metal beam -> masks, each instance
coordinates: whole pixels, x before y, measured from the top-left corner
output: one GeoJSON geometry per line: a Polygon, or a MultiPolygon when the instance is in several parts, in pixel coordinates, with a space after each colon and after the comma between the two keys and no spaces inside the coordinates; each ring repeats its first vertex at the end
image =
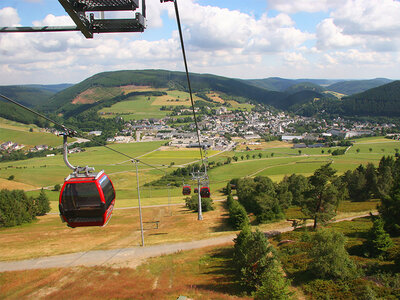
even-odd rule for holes
{"type": "Polygon", "coordinates": [[[77,26],[85,37],[88,38],[93,38],[93,34],[90,29],[90,25],[83,12],[79,12],[75,11],[69,0],[59,0],[60,4],[64,7],[65,11],[66,11],[77,26]]]}
{"type": "Polygon", "coordinates": [[[76,26],[44,26],[42,27],[0,27],[0,32],[6,32],[10,33],[15,32],[49,32],[70,31],[80,31],[80,29],[76,26]]]}

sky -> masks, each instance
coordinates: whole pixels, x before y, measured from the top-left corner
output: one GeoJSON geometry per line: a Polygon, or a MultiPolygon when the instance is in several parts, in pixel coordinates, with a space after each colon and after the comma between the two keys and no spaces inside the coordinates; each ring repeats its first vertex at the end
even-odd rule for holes
{"type": "MultiPolygon", "coordinates": [[[[214,74],[233,78],[256,79],[272,77],[293,78],[356,79],[368,79],[380,77],[400,80],[400,0],[219,0],[178,0],[188,62],[189,72],[214,74]]],[[[183,71],[184,68],[173,2],[162,3],[158,0],[147,0],[147,27],[144,33],[119,33],[95,34],[94,39],[87,39],[79,32],[27,33],[0,33],[0,85],[77,83],[100,72],[120,70],[157,69],[183,71]]],[[[75,25],[57,0],[0,0],[0,27],[11,26],[75,25]]],[[[134,16],[134,12],[106,12],[105,18],[129,18],[134,16]]]]}

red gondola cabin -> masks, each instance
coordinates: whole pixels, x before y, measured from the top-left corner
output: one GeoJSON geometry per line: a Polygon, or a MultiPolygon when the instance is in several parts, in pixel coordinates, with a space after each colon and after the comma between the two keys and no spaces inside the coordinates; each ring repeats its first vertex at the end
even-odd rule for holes
{"type": "Polygon", "coordinates": [[[210,191],[209,187],[201,187],[200,192],[200,196],[203,198],[210,198],[210,191]]]}
{"type": "Polygon", "coordinates": [[[60,193],[59,204],[60,216],[63,221],[67,222],[68,226],[72,227],[93,226],[104,226],[110,220],[115,202],[115,190],[113,184],[106,174],[103,171],[96,174],[91,174],[88,176],[69,176],[65,181],[60,193]]]}
{"type": "Polygon", "coordinates": [[[191,187],[189,186],[183,186],[182,193],[184,195],[190,195],[191,193],[191,187]]]}

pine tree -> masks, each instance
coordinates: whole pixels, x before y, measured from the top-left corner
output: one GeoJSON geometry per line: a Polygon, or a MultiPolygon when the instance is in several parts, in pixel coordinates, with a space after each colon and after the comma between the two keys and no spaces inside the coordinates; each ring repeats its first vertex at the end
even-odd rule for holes
{"type": "Polygon", "coordinates": [[[368,234],[368,239],[366,243],[366,247],[370,254],[374,257],[380,257],[385,254],[388,249],[394,245],[388,233],[384,229],[384,223],[381,217],[376,217],[373,222],[373,226],[368,234]]]}
{"type": "Polygon", "coordinates": [[[254,293],[256,299],[288,299],[290,294],[288,288],[289,282],[284,278],[282,270],[275,251],[264,234],[258,230],[252,233],[250,227],[246,226],[240,233],[235,240],[233,261],[239,278],[241,283],[247,291],[254,293]]]}
{"type": "Polygon", "coordinates": [[[48,198],[43,188],[42,188],[40,193],[38,197],[36,198],[37,210],[37,215],[41,216],[46,214],[46,213],[50,212],[51,208],[50,207],[50,203],[48,198]]]}
{"type": "Polygon", "coordinates": [[[381,197],[381,203],[378,208],[380,215],[384,222],[384,226],[385,230],[392,234],[397,236],[400,235],[400,185],[398,184],[396,188],[387,196],[381,197]]]}
{"type": "Polygon", "coordinates": [[[329,221],[335,214],[335,209],[339,192],[335,185],[331,182],[336,178],[335,176],[336,170],[333,169],[329,163],[318,168],[309,179],[310,186],[308,191],[305,192],[305,199],[300,203],[303,213],[314,220],[314,228],[315,230],[319,222],[323,223],[329,221]]]}

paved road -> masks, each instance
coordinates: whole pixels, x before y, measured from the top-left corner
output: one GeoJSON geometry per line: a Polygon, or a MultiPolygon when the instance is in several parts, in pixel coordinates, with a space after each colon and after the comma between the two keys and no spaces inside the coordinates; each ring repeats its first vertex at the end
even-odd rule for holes
{"type": "MultiPolygon", "coordinates": [[[[215,246],[232,242],[236,235],[236,233],[224,236],[201,240],[188,242],[183,242],[171,244],[155,245],[143,247],[137,247],[109,250],[105,250],[82,252],[27,260],[4,262],[0,262],[0,272],[11,271],[34,269],[59,268],[79,266],[97,266],[101,265],[116,266],[135,267],[144,261],[146,258],[155,257],[166,254],[170,254],[182,251],[206,247],[209,246],[215,246]]],[[[269,236],[293,230],[292,226],[278,229],[271,231],[265,233],[269,236]]],[[[367,216],[370,214],[364,214],[333,221],[338,222],[367,216]]]]}

